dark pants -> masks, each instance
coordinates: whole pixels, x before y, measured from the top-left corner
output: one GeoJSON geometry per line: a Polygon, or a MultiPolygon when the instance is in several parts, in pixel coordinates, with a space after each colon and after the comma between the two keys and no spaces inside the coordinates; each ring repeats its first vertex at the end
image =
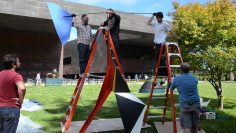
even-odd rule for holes
{"type": "MultiPolygon", "coordinates": [[[[156,61],[158,61],[159,56],[161,49],[161,44],[155,44],[156,46],[155,53],[155,57],[156,61]]],[[[159,71],[159,75],[164,76],[168,75],[167,74],[167,69],[165,68],[160,68],[159,71]]],[[[162,52],[162,54],[161,56],[163,57],[161,57],[160,66],[166,66],[165,61],[165,57],[162,56],[165,52],[164,48],[162,52]]],[[[157,63],[159,62],[155,62],[157,63]]]]}
{"type": "Polygon", "coordinates": [[[182,128],[185,129],[197,129],[199,126],[199,116],[200,108],[200,104],[189,104],[185,103],[182,108],[181,106],[180,109],[180,123],[182,128]]]}
{"type": "Polygon", "coordinates": [[[119,35],[115,34],[111,34],[112,39],[116,50],[117,56],[118,54],[119,60],[121,57],[120,47],[119,44],[120,46],[119,39],[119,35]]]}
{"type": "Polygon", "coordinates": [[[78,46],[79,56],[80,70],[80,74],[84,73],[85,71],[86,66],[88,62],[90,55],[90,49],[89,45],[86,45],[82,43],[79,43],[78,46]]]}
{"type": "Polygon", "coordinates": [[[18,125],[20,114],[20,110],[19,108],[9,107],[0,107],[0,133],[15,133],[18,125]]]}

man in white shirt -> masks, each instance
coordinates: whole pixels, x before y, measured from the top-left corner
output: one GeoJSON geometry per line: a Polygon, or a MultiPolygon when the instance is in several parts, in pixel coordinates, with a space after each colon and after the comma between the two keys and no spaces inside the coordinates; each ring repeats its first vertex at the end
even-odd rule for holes
{"type": "Polygon", "coordinates": [[[37,73],[36,78],[36,85],[40,85],[41,84],[41,80],[40,73],[37,73]]]}
{"type": "MultiPolygon", "coordinates": [[[[163,17],[164,17],[162,12],[157,12],[159,13],[153,13],[152,17],[151,17],[147,23],[149,25],[153,27],[155,36],[154,35],[154,40],[155,46],[154,44],[154,49],[156,49],[155,54],[155,59],[159,59],[158,58],[160,51],[161,45],[165,43],[166,41],[166,37],[168,36],[168,32],[172,32],[175,37],[178,38],[176,34],[171,31],[171,27],[167,22],[163,21],[163,17]],[[153,21],[154,17],[156,17],[156,21],[153,21]]],[[[167,73],[163,71],[161,71],[160,75],[166,75],[167,73]]],[[[165,65],[165,62],[163,58],[160,65],[165,65]]]]}

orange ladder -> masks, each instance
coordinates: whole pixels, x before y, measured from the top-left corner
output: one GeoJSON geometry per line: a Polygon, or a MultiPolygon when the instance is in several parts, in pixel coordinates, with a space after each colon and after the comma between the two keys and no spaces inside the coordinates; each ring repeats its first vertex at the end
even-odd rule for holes
{"type": "MultiPolygon", "coordinates": [[[[161,46],[155,69],[154,80],[153,78],[152,86],[150,94],[147,105],[147,108],[144,117],[144,124],[146,123],[148,118],[162,118],[163,125],[166,120],[166,113],[168,101],[169,89],[170,86],[172,81],[172,77],[174,76],[173,71],[174,73],[173,69],[178,68],[179,68],[181,63],[183,63],[182,57],[181,54],[180,49],[177,43],[171,42],[167,42],[161,46]],[[161,68],[166,68],[167,70],[167,76],[166,76],[168,80],[165,96],[163,97],[153,96],[153,93],[156,85],[157,79],[162,77],[164,76],[159,76],[159,70],[161,68]],[[161,116],[148,116],[149,109],[152,109],[163,109],[163,115],[161,116]],[[152,107],[150,107],[152,100],[160,100],[160,99],[164,100],[164,106],[152,107]],[[165,65],[163,66],[161,66],[161,61],[162,57],[165,57],[165,65]],[[178,61],[177,63],[175,62],[174,64],[174,58],[172,57],[178,57],[178,61]]],[[[172,90],[170,93],[171,106],[172,110],[173,128],[174,133],[177,133],[176,122],[175,107],[174,102],[174,98],[172,90]]]]}
{"type": "MultiPolygon", "coordinates": [[[[91,67],[95,54],[97,47],[96,40],[95,38],[92,44],[92,49],[89,60],[84,73],[83,77],[82,77],[79,79],[75,88],[70,102],[64,118],[62,122],[65,126],[64,131],[68,131],[70,126],[70,124],[74,115],[78,101],[80,97],[81,92],[86,78],[88,75],[89,77],[88,73],[91,67]]],[[[123,78],[124,76],[124,72],[120,61],[117,53],[116,52],[114,44],[111,37],[110,32],[109,30],[108,30],[104,32],[104,40],[105,38],[107,49],[107,54],[108,52],[107,59],[109,63],[112,60],[115,65],[116,68],[119,69],[122,76],[123,78]]],[[[85,132],[92,120],[93,119],[90,119],[94,117],[96,113],[102,105],[106,98],[104,98],[101,103],[101,106],[99,103],[99,107],[94,108],[94,109],[91,116],[86,121],[86,122],[83,126],[79,132],[81,133],[85,132]]],[[[101,29],[99,29],[96,34],[96,38],[99,32],[103,32],[101,29]]],[[[109,95],[108,93],[107,96],[109,95]]]]}

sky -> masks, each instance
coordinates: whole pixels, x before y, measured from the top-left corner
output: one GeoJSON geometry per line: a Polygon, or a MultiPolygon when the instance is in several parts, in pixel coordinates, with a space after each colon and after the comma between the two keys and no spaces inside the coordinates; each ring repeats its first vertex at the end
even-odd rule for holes
{"type": "MultiPolygon", "coordinates": [[[[161,11],[166,14],[167,13],[173,11],[173,9],[172,4],[173,0],[63,0],[65,1],[69,1],[79,3],[96,6],[106,8],[112,8],[116,10],[128,12],[138,12],[151,13],[161,11]]],[[[183,5],[188,3],[191,2],[197,2],[204,3],[208,0],[176,0],[181,4],[183,5]]],[[[165,18],[168,19],[170,18],[165,18]]]]}
{"type": "MultiPolygon", "coordinates": [[[[116,10],[127,12],[134,12],[141,13],[139,12],[146,13],[152,13],[161,11],[162,12],[165,14],[169,13],[167,12],[172,12],[173,10],[172,4],[173,0],[63,0],[73,2],[84,4],[96,6],[106,8],[112,8],[116,10]]],[[[203,4],[207,2],[207,0],[176,0],[182,5],[184,5],[190,2],[199,2],[203,4]]],[[[77,36],[74,34],[75,30],[76,29],[72,29],[73,33],[70,40],[77,36]]],[[[171,20],[171,18],[167,16],[165,16],[164,19],[167,20],[171,20]]],[[[151,14],[146,15],[149,16],[151,16],[151,14]]]]}

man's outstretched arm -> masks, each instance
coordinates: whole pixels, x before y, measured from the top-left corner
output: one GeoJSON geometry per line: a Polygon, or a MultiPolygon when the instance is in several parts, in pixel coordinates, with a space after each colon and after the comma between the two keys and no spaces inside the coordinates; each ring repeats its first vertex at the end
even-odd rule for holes
{"type": "Polygon", "coordinates": [[[147,25],[153,26],[152,25],[152,23],[151,23],[154,17],[154,15],[152,15],[149,19],[147,23],[147,25]]]}

